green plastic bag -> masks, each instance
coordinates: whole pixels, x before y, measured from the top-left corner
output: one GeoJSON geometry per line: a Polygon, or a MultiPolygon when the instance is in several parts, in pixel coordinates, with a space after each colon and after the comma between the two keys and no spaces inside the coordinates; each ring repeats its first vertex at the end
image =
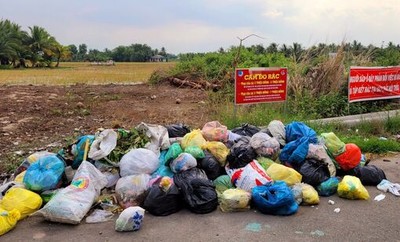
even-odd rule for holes
{"type": "Polygon", "coordinates": [[[217,194],[219,198],[223,193],[224,191],[233,188],[235,188],[232,183],[230,177],[227,175],[223,175],[221,176],[220,176],[213,181],[214,186],[215,184],[217,194]]]}
{"type": "Polygon", "coordinates": [[[205,156],[204,152],[200,147],[196,146],[189,146],[185,148],[184,152],[187,153],[191,154],[194,158],[199,159],[203,159],[205,156]]]}
{"type": "Polygon", "coordinates": [[[165,155],[165,164],[168,165],[170,161],[171,161],[177,158],[183,151],[179,143],[173,143],[169,148],[166,154],[165,155]]]}
{"type": "Polygon", "coordinates": [[[324,143],[328,150],[334,157],[339,155],[345,151],[345,143],[340,140],[333,132],[328,132],[330,133],[322,133],[321,136],[324,142],[324,143]]]}

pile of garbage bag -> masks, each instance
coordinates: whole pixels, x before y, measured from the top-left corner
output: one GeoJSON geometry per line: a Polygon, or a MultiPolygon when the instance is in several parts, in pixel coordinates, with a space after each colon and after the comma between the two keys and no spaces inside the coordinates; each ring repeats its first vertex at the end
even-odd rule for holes
{"type": "Polygon", "coordinates": [[[355,144],[345,144],[332,132],[319,134],[302,122],[294,122],[284,125],[280,120],[273,120],[264,129],[246,123],[231,130],[217,121],[208,122],[200,129],[191,129],[183,124],[159,125],[142,123],[130,130],[121,129],[100,129],[94,134],[83,135],[56,153],[45,151],[37,152],[27,157],[15,171],[11,179],[0,186],[0,236],[16,226],[17,222],[29,216],[40,216],[49,221],[79,225],[86,216],[86,223],[97,223],[107,221],[118,215],[115,225],[115,231],[134,231],[140,229],[146,211],[155,216],[167,216],[184,208],[199,214],[209,213],[220,207],[222,212],[233,212],[244,211],[254,208],[265,214],[289,216],[297,212],[300,205],[318,205],[320,196],[330,196],[334,194],[347,199],[369,199],[369,194],[363,185],[373,185],[399,195],[400,185],[387,181],[383,170],[373,165],[365,165],[360,148],[355,144]]]}

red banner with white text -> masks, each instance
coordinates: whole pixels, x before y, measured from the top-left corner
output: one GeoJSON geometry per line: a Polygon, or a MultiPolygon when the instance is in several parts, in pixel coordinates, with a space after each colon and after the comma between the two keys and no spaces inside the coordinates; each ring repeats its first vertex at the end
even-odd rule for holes
{"type": "Polygon", "coordinates": [[[372,100],[400,98],[400,65],[395,67],[351,67],[349,76],[348,99],[350,103],[352,102],[372,100]]]}

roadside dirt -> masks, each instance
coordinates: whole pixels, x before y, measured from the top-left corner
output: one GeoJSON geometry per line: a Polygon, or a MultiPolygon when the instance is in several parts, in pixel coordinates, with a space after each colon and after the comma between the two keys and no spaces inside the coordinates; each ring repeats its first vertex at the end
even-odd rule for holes
{"type": "Polygon", "coordinates": [[[120,127],[128,129],[134,127],[142,122],[163,125],[178,123],[182,123],[194,128],[201,128],[208,120],[209,115],[206,102],[206,93],[200,89],[178,88],[165,84],[154,86],[146,84],[128,85],[79,85],[68,86],[34,86],[30,85],[18,86],[0,86],[0,175],[12,170],[30,153],[42,149],[56,150],[68,144],[81,133],[86,134],[94,133],[98,128],[111,128],[120,127]]]}

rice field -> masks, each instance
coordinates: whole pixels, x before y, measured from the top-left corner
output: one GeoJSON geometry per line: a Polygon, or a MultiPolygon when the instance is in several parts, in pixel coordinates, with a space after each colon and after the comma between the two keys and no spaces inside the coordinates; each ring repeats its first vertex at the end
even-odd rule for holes
{"type": "Polygon", "coordinates": [[[108,84],[112,83],[127,84],[142,82],[147,82],[151,74],[156,70],[166,70],[174,66],[174,62],[157,62],[134,63],[115,63],[115,65],[108,66],[104,65],[94,65],[88,62],[61,62],[58,68],[37,68],[15,69],[0,70],[0,85],[62,85],[85,84],[108,84]]]}

